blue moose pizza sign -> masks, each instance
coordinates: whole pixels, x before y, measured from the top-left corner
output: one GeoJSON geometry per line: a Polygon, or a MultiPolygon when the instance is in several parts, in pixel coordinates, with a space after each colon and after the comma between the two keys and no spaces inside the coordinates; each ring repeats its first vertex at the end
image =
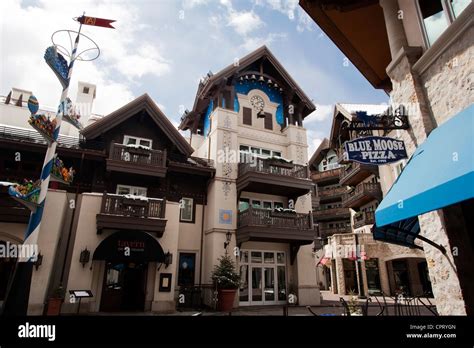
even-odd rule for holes
{"type": "Polygon", "coordinates": [[[387,137],[371,136],[368,137],[358,138],[344,143],[346,155],[349,161],[354,161],[365,164],[382,165],[396,162],[407,157],[405,146],[403,141],[387,137]]]}

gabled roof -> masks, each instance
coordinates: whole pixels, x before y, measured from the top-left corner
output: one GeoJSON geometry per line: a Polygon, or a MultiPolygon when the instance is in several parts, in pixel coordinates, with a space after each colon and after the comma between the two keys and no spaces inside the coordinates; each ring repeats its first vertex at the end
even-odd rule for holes
{"type": "Polygon", "coordinates": [[[329,144],[329,140],[326,138],[325,137],[314,153],[310,159],[308,163],[309,167],[312,167],[313,165],[316,167],[318,163],[322,158],[323,154],[323,151],[329,150],[330,148],[329,144]]]}
{"type": "Polygon", "coordinates": [[[293,79],[283,66],[266,46],[264,45],[240,59],[238,65],[232,64],[221,70],[217,73],[211,76],[200,92],[196,97],[206,93],[214,83],[219,81],[223,78],[231,77],[235,73],[244,69],[249,65],[260,58],[265,57],[269,60],[289,85],[294,89],[296,93],[307,105],[309,109],[315,109],[315,107],[311,100],[293,79]]]}
{"type": "MultiPolygon", "coordinates": [[[[296,96],[302,101],[307,111],[303,116],[305,116],[315,110],[316,108],[310,98],[309,98],[268,48],[264,45],[247,55],[238,60],[239,64],[232,64],[214,74],[209,74],[207,79],[199,84],[192,111],[186,116],[188,119],[195,116],[200,113],[202,106],[202,102],[213,87],[222,83],[236,74],[244,72],[247,67],[262,58],[264,58],[269,62],[270,62],[286,84],[294,91],[296,96]]],[[[187,120],[183,119],[180,125],[180,129],[186,128],[185,124],[187,120]]]]}
{"type": "Polygon", "coordinates": [[[174,143],[182,154],[189,156],[195,151],[193,149],[154,102],[149,95],[146,93],[139,97],[85,128],[81,132],[86,138],[91,139],[95,138],[100,135],[115,127],[129,118],[133,116],[144,109],[148,114],[156,123],[169,139],[174,143]]]}

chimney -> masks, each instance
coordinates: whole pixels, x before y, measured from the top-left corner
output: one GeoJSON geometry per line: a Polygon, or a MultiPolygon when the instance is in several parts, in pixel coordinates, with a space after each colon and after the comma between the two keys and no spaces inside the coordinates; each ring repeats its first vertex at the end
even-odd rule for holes
{"type": "Polygon", "coordinates": [[[75,103],[75,107],[79,110],[81,117],[80,122],[85,125],[92,112],[93,103],[96,96],[96,85],[89,83],[79,81],[78,84],[77,94],[75,103]]]}

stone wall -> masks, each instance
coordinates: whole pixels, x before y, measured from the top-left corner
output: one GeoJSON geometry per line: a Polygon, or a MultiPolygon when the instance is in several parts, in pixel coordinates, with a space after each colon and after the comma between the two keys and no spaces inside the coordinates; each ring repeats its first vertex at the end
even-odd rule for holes
{"type": "MultiPolygon", "coordinates": [[[[425,69],[421,76],[414,72],[413,67],[420,53],[419,49],[405,47],[387,69],[393,85],[391,96],[392,103],[402,103],[412,106],[409,116],[411,128],[405,132],[401,132],[400,137],[405,143],[409,157],[425,140],[433,128],[442,123],[472,103],[473,73],[469,65],[472,61],[473,50],[472,46],[473,34],[472,29],[468,30],[438,57],[432,65],[425,69]]],[[[443,255],[439,250],[425,243],[424,248],[434,295],[436,300],[438,312],[442,315],[466,315],[464,303],[449,240],[445,230],[441,211],[435,211],[419,216],[421,235],[447,248],[447,254],[443,255]]]]}
{"type": "Polygon", "coordinates": [[[474,27],[471,27],[459,36],[450,47],[444,51],[436,61],[427,69],[421,75],[432,112],[438,124],[441,124],[467,107],[474,102],[474,70],[473,66],[474,52],[474,27]]]}

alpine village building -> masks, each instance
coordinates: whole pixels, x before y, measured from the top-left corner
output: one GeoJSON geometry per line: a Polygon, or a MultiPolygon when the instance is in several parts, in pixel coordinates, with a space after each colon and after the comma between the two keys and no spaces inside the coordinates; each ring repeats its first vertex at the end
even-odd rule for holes
{"type": "MultiPolygon", "coordinates": [[[[350,122],[357,111],[364,111],[370,114],[380,114],[386,110],[387,105],[341,104],[337,103],[334,108],[333,121],[329,139],[325,138],[310,159],[311,177],[315,184],[313,199],[314,220],[318,225],[320,242],[316,254],[319,260],[320,288],[342,295],[354,293],[364,296],[378,295],[395,296],[402,294],[413,296],[432,296],[432,291],[424,253],[419,248],[408,248],[375,240],[372,236],[372,229],[375,223],[375,211],[382,198],[379,170],[377,166],[347,161],[344,157],[344,142],[358,137],[357,132],[342,131],[344,123],[350,122]]],[[[402,161],[397,168],[401,168],[405,162],[402,161]]]]}
{"type": "MultiPolygon", "coordinates": [[[[433,294],[439,315],[472,315],[474,311],[474,240],[472,232],[474,228],[474,163],[473,159],[474,99],[472,76],[472,58],[474,54],[474,4],[467,0],[346,0],[342,1],[324,0],[300,0],[300,5],[374,87],[389,93],[392,110],[397,110],[409,120],[406,129],[381,129],[379,135],[404,141],[409,161],[378,166],[378,175],[383,197],[375,212],[375,224],[372,228],[373,238],[401,246],[407,251],[422,248],[427,264],[433,294]]],[[[356,121],[353,115],[347,115],[346,127],[332,127],[342,138],[361,137],[368,134],[348,134],[348,125],[356,121]]],[[[341,144],[330,134],[328,148],[337,152],[341,144]]],[[[361,220],[369,218],[367,212],[356,210],[363,213],[361,220]]],[[[360,178],[353,180],[352,184],[360,183],[360,178]]]]}
{"type": "MultiPolygon", "coordinates": [[[[57,179],[50,183],[38,243],[40,256],[33,270],[27,314],[39,315],[47,313],[46,302],[61,287],[68,293],[75,290],[90,291],[92,297],[82,299],[82,304],[66,299],[61,308],[62,313],[137,311],[173,312],[179,306],[216,305],[211,273],[219,258],[226,253],[232,256],[241,274],[242,283],[235,299],[235,306],[286,304],[289,293],[296,294],[299,305],[313,305],[321,303],[312,245],[315,237],[311,198],[313,185],[308,168],[306,132],[302,120],[316,108],[267,47],[263,46],[216,74],[209,73],[199,84],[192,110],[183,114],[179,128],[191,134],[186,140],[146,93],[106,116],[86,115],[80,119],[84,127],[79,131],[63,120],[58,141],[57,154],[67,168],[73,167],[76,172],[72,184],[57,179]]],[[[0,240],[2,244],[22,244],[31,211],[8,195],[10,184],[39,178],[47,142],[41,133],[28,125],[29,112],[26,103],[32,92],[14,88],[0,103],[0,240]]],[[[7,284],[15,262],[13,257],[0,259],[0,300],[4,300],[7,284]]],[[[96,94],[95,85],[80,82],[76,102],[92,105],[96,94]]],[[[40,109],[39,113],[54,118],[54,110],[40,109]]]]}

